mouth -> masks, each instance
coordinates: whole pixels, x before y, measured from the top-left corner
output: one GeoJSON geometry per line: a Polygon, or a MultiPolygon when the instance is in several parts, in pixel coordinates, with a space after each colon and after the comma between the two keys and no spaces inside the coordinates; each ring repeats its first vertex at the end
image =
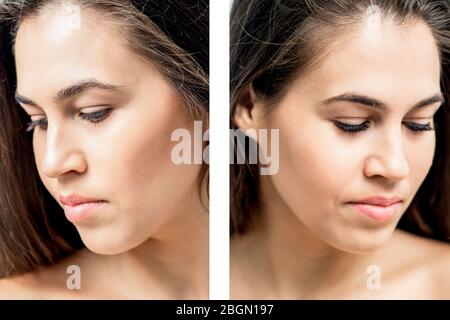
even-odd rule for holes
{"type": "Polygon", "coordinates": [[[95,211],[97,211],[106,205],[107,201],[97,199],[89,198],[77,195],[71,195],[67,196],[60,196],[60,202],[62,203],[66,217],[70,222],[74,223],[78,223],[83,221],[87,219],[93,215],[95,211]]]}
{"type": "Polygon", "coordinates": [[[379,197],[372,197],[361,200],[348,202],[347,204],[351,205],[357,212],[372,219],[380,222],[387,221],[393,218],[398,212],[402,202],[404,202],[399,198],[395,197],[391,198],[379,197]]]}

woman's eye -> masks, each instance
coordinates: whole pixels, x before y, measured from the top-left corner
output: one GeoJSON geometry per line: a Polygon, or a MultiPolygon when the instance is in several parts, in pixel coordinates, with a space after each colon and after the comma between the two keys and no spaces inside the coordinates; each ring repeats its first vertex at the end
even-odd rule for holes
{"type": "Polygon", "coordinates": [[[436,129],[433,127],[431,122],[425,123],[427,124],[423,124],[412,122],[403,122],[404,125],[409,129],[415,132],[428,131],[436,129]]]}
{"type": "MultiPolygon", "coordinates": [[[[112,108],[108,108],[101,110],[97,111],[88,113],[80,113],[79,116],[82,120],[88,121],[94,123],[99,123],[107,118],[110,114],[112,110],[112,108]]],[[[48,126],[48,122],[47,118],[41,118],[43,119],[33,120],[31,121],[27,124],[26,131],[27,132],[31,131],[38,127],[41,129],[46,130],[48,126]]]]}
{"type": "MultiPolygon", "coordinates": [[[[342,131],[354,134],[368,129],[370,125],[370,121],[367,120],[359,124],[350,124],[338,121],[334,121],[335,125],[342,131]]],[[[431,121],[425,124],[417,123],[415,122],[405,121],[401,123],[404,125],[410,130],[416,133],[418,133],[426,131],[435,130],[431,121]]]]}
{"type": "Polygon", "coordinates": [[[363,131],[369,128],[370,122],[367,120],[359,124],[350,124],[338,121],[334,121],[334,124],[341,130],[345,132],[353,133],[357,133],[358,132],[363,131]]]}
{"type": "Polygon", "coordinates": [[[26,132],[30,132],[30,131],[34,130],[34,128],[38,126],[41,129],[46,130],[48,125],[48,122],[47,118],[41,118],[43,119],[34,120],[30,121],[27,125],[26,130],[26,132]]]}
{"type": "Polygon", "coordinates": [[[105,109],[89,113],[80,113],[79,116],[81,119],[92,122],[97,123],[102,121],[106,119],[110,114],[112,110],[112,108],[108,108],[106,109],[105,109]]]}

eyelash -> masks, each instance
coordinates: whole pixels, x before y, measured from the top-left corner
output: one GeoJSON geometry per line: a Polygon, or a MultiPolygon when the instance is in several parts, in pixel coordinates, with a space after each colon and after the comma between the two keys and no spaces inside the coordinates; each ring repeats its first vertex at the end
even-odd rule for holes
{"type": "MultiPolygon", "coordinates": [[[[81,113],[80,112],[79,117],[83,120],[91,122],[95,124],[99,124],[109,116],[112,110],[112,108],[108,108],[103,110],[97,111],[90,113],[81,113]]],[[[38,126],[41,130],[46,130],[48,125],[48,121],[47,118],[31,121],[27,124],[26,132],[30,132],[30,131],[34,130],[34,128],[38,126]]]]}
{"type": "MultiPolygon", "coordinates": [[[[367,130],[369,127],[370,122],[368,121],[364,121],[363,123],[354,125],[343,123],[338,121],[334,121],[335,125],[342,131],[347,132],[345,133],[355,134],[359,132],[367,130]]],[[[432,127],[430,122],[426,124],[420,124],[412,122],[403,122],[403,124],[405,124],[407,128],[416,133],[421,133],[425,131],[430,131],[435,129],[432,127]]]]}

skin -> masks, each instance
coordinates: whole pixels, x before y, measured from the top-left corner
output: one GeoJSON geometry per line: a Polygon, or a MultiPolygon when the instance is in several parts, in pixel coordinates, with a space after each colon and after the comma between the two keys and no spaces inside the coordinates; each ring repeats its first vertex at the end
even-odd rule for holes
{"type": "Polygon", "coordinates": [[[15,49],[18,82],[17,94],[33,101],[37,106],[21,103],[21,107],[35,120],[47,118],[49,127],[36,127],[33,133],[33,145],[38,172],[46,188],[59,203],[61,195],[75,194],[107,201],[95,214],[74,224],[87,248],[56,265],[16,279],[3,281],[3,285],[9,288],[7,298],[159,298],[168,299],[179,298],[208,298],[208,216],[199,199],[197,181],[200,165],[174,165],[170,156],[174,143],[170,139],[173,130],[183,127],[193,132],[193,120],[188,116],[179,94],[154,64],[132,52],[110,22],[103,22],[98,13],[81,11],[81,26],[61,31],[65,9],[63,5],[52,8],[36,17],[25,19],[18,31],[15,49]],[[59,90],[80,82],[91,79],[116,86],[115,90],[93,88],[57,102],[54,98],[59,90]],[[80,265],[82,273],[82,290],[71,291],[66,288],[66,267],[71,264],[80,265]],[[103,121],[95,123],[79,118],[79,114],[104,110],[107,106],[113,109],[103,121]]]}
{"type": "Polygon", "coordinates": [[[289,298],[324,299],[421,298],[425,299],[449,297],[450,278],[446,270],[450,264],[450,247],[446,244],[418,237],[396,229],[396,225],[411,202],[431,167],[435,148],[435,131],[412,132],[405,122],[424,124],[430,122],[442,102],[435,102],[418,109],[412,109],[418,102],[440,93],[440,62],[437,47],[431,32],[424,23],[399,25],[388,19],[375,24],[362,24],[340,35],[335,42],[326,49],[326,54],[313,68],[297,77],[288,87],[285,95],[272,112],[264,113],[265,103],[257,98],[250,87],[251,106],[238,105],[235,120],[241,129],[279,128],[279,150],[280,164],[278,174],[261,177],[261,191],[262,207],[255,229],[243,236],[235,236],[232,240],[231,291],[233,298],[289,298]],[[378,221],[357,211],[346,202],[361,200],[371,196],[398,197],[402,200],[399,209],[393,217],[383,221],[378,221]],[[357,103],[343,101],[323,103],[329,99],[347,93],[356,93],[382,101],[388,109],[383,111],[357,103]],[[378,290],[369,290],[366,284],[369,265],[378,265],[381,271],[382,287],[378,290]],[[344,132],[335,125],[335,121],[356,125],[369,120],[369,129],[353,134],[344,132]]]}

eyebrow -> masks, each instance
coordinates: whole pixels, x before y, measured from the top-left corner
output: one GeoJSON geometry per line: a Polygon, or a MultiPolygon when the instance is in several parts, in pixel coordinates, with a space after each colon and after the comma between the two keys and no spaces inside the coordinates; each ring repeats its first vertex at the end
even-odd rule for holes
{"type": "MultiPolygon", "coordinates": [[[[383,111],[389,110],[387,104],[379,100],[365,95],[354,93],[346,93],[324,100],[322,103],[326,105],[336,102],[342,101],[347,102],[358,104],[377,109],[383,111]]],[[[446,102],[442,93],[438,93],[417,103],[413,107],[413,109],[418,109],[438,102],[442,103],[446,102]]]]}
{"type": "MultiPolygon", "coordinates": [[[[60,90],[58,92],[53,99],[55,103],[59,103],[67,99],[81,94],[89,90],[94,89],[99,89],[113,91],[117,91],[123,86],[119,86],[106,83],[93,79],[87,80],[82,80],[74,84],[60,90]]],[[[23,96],[16,92],[15,97],[16,102],[37,107],[39,107],[37,103],[28,98],[23,96]]]]}

